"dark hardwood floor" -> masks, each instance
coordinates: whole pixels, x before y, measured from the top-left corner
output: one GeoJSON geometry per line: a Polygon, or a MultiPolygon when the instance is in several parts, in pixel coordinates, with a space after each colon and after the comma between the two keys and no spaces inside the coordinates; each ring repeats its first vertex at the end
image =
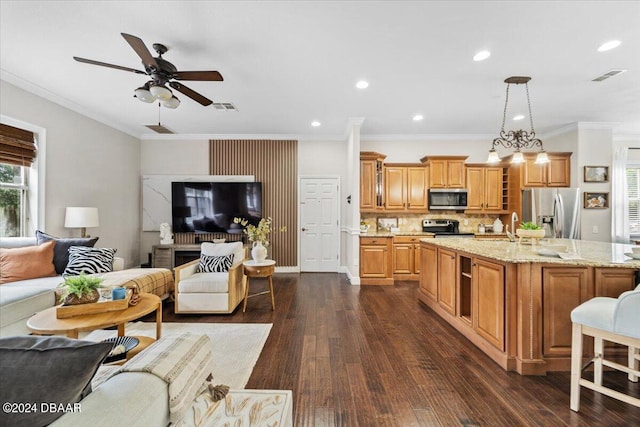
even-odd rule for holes
{"type": "MultiPolygon", "coordinates": [[[[640,409],[582,388],[581,412],[575,413],[569,409],[569,373],[552,373],[543,377],[526,377],[504,371],[468,341],[415,298],[416,284],[406,283],[393,286],[350,286],[344,275],[307,273],[303,274],[275,274],[274,279],[276,310],[272,312],[268,295],[249,299],[246,314],[239,309],[230,315],[177,315],[173,313],[173,302],[165,302],[163,313],[165,322],[273,322],[273,328],[246,387],[252,389],[289,389],[293,391],[295,426],[306,426],[640,426],[640,409]]],[[[635,395],[640,395],[638,383],[629,383],[623,373],[605,373],[605,382],[635,395]]]]}

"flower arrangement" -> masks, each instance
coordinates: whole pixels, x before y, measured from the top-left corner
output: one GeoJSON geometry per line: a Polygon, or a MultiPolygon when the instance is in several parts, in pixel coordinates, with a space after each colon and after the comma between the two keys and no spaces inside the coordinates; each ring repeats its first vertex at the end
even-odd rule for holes
{"type": "MultiPolygon", "coordinates": [[[[249,224],[248,219],[235,217],[233,221],[235,224],[239,224],[243,227],[243,233],[246,234],[251,242],[261,242],[265,247],[269,245],[268,236],[272,230],[272,217],[262,218],[256,227],[252,224],[249,224]]],[[[287,232],[286,226],[279,227],[279,232],[287,232]]]]}

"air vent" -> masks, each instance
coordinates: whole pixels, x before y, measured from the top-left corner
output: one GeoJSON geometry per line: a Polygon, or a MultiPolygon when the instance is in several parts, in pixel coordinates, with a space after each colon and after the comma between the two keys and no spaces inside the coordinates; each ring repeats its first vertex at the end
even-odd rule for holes
{"type": "Polygon", "coordinates": [[[237,111],[236,107],[231,103],[213,103],[214,108],[218,110],[233,111],[237,111]]]}
{"type": "Polygon", "coordinates": [[[600,82],[605,80],[611,77],[618,75],[628,70],[625,69],[613,69],[593,79],[592,81],[596,82],[600,82]]]}
{"type": "Polygon", "coordinates": [[[160,124],[156,125],[144,125],[148,128],[158,133],[163,134],[174,134],[174,132],[160,124]]]}

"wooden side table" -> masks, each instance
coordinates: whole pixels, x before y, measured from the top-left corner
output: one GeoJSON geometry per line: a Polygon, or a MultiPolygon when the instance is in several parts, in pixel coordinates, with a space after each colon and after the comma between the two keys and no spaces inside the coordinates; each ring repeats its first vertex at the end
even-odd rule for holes
{"type": "Polygon", "coordinates": [[[267,259],[259,262],[254,260],[244,261],[243,266],[244,273],[247,277],[243,308],[243,313],[246,311],[247,301],[249,297],[267,294],[271,293],[271,300],[272,310],[275,310],[275,304],[272,280],[272,276],[274,272],[276,261],[267,259]],[[251,277],[256,278],[267,278],[268,280],[269,290],[249,295],[250,281],[251,277]]]}

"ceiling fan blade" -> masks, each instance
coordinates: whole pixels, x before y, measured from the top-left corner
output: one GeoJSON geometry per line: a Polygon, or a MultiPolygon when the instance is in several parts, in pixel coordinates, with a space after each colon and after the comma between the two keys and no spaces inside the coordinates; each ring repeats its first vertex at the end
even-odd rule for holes
{"type": "Polygon", "coordinates": [[[130,45],[136,53],[142,60],[143,64],[147,67],[152,67],[157,70],[159,69],[158,65],[155,59],[151,54],[141,39],[135,36],[124,33],[120,33],[130,45]]]}
{"type": "Polygon", "coordinates": [[[74,56],[73,58],[77,61],[80,62],[95,65],[107,67],[135,73],[147,75],[144,71],[134,69],[122,66],[106,63],[102,62],[74,56]]]}
{"type": "Polygon", "coordinates": [[[204,106],[210,105],[213,101],[210,100],[202,95],[187,87],[178,82],[170,81],[169,85],[183,94],[187,96],[204,106]]]}
{"type": "Polygon", "coordinates": [[[207,81],[223,81],[222,75],[217,71],[177,71],[173,76],[173,78],[178,80],[207,81]]]}

